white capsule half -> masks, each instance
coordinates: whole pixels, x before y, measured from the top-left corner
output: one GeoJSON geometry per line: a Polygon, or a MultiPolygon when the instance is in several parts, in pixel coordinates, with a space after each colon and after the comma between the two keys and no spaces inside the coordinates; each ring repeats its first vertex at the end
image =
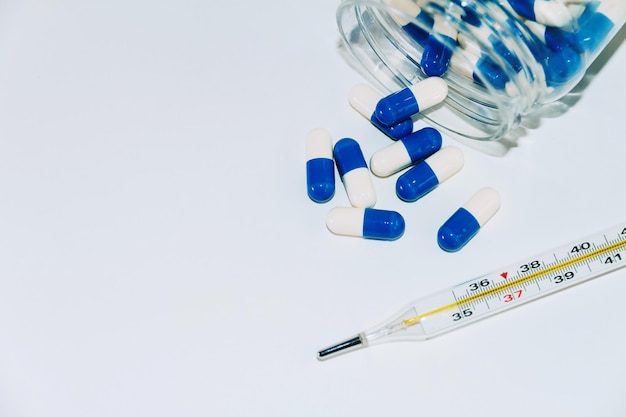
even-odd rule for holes
{"type": "Polygon", "coordinates": [[[456,39],[458,32],[455,27],[451,24],[449,20],[442,15],[436,14],[434,17],[434,21],[432,30],[433,32],[451,39],[456,39]]]}
{"type": "Polygon", "coordinates": [[[367,84],[360,83],[352,87],[349,92],[349,103],[356,111],[364,117],[369,120],[375,110],[377,102],[384,96],[367,84]]]}
{"type": "Polygon", "coordinates": [[[337,207],[328,212],[326,219],[326,227],[334,234],[348,236],[361,237],[363,228],[365,210],[363,208],[345,207],[337,207]]]}
{"type": "Polygon", "coordinates": [[[458,147],[452,146],[447,146],[431,156],[426,160],[440,183],[445,181],[461,170],[464,164],[464,156],[462,152],[458,147]]]}
{"type": "Polygon", "coordinates": [[[354,169],[345,174],[342,178],[347,195],[350,202],[353,207],[365,208],[374,206],[376,202],[376,194],[375,189],[369,169],[365,167],[354,169]]]}
{"type": "Polygon", "coordinates": [[[391,14],[392,18],[402,27],[410,22],[409,18],[413,18],[417,16],[421,13],[421,8],[417,4],[410,0],[384,0],[384,3],[392,8],[397,10],[401,12],[407,16],[400,16],[396,13],[391,14]]]}
{"type": "Polygon", "coordinates": [[[499,193],[494,189],[490,187],[484,187],[474,194],[463,206],[466,210],[472,214],[481,227],[486,224],[501,207],[501,201],[499,193]]]}
{"type": "Polygon", "coordinates": [[[469,80],[474,81],[474,67],[475,69],[480,58],[470,50],[464,50],[464,54],[453,53],[448,67],[456,73],[463,76],[469,80]]]}
{"type": "Polygon", "coordinates": [[[395,142],[373,154],[370,160],[370,168],[373,174],[379,177],[387,177],[398,171],[411,165],[412,162],[407,150],[403,143],[399,142],[395,142]]]}
{"type": "Polygon", "coordinates": [[[586,4],[568,4],[568,8],[569,12],[572,16],[573,19],[577,19],[581,17],[584,12],[586,8],[586,4]]]}
{"type": "Polygon", "coordinates": [[[307,135],[305,149],[307,161],[318,158],[322,158],[333,159],[333,146],[331,134],[326,129],[320,128],[314,128],[307,135]]]}

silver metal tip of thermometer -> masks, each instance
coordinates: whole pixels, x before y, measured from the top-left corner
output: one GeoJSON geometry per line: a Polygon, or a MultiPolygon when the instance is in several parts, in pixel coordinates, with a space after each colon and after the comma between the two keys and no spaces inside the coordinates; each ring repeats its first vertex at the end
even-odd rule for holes
{"type": "Polygon", "coordinates": [[[354,337],[331,346],[326,348],[319,351],[317,356],[318,360],[325,360],[336,356],[341,354],[350,352],[357,349],[365,347],[366,345],[361,335],[358,335],[354,337]]]}

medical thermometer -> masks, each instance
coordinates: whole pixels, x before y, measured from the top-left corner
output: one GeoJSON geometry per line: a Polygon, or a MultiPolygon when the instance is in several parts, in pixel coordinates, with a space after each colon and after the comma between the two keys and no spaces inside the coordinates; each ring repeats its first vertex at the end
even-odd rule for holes
{"type": "Polygon", "coordinates": [[[323,360],[377,343],[404,340],[424,340],[458,328],[519,305],[586,281],[626,265],[626,222],[603,231],[499,269],[489,274],[464,282],[445,290],[417,300],[408,305],[387,321],[346,340],[319,351],[318,359],[323,360]]]}

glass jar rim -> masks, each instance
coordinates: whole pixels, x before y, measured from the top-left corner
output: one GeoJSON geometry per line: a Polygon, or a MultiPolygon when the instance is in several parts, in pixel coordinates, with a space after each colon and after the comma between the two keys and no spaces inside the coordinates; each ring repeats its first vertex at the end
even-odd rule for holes
{"type": "MultiPolygon", "coordinates": [[[[537,71],[537,66],[527,48],[507,32],[507,25],[512,23],[496,13],[491,13],[483,25],[489,35],[499,38],[505,36],[507,44],[526,62],[531,62],[523,71],[517,72],[502,57],[495,54],[494,60],[507,71],[507,75],[511,81],[509,90],[497,89],[488,82],[478,82],[476,78],[470,79],[452,70],[442,75],[449,85],[449,94],[443,104],[421,114],[426,123],[442,129],[452,136],[487,141],[500,140],[518,126],[522,115],[542,101],[541,71],[537,71]]],[[[337,8],[337,23],[350,64],[366,78],[384,92],[389,93],[409,86],[427,77],[420,65],[421,46],[406,30],[408,26],[426,31],[423,22],[401,10],[380,0],[343,0],[337,8]],[[401,26],[398,21],[407,22],[405,26],[401,26]]],[[[441,10],[425,9],[429,13],[441,13],[458,31],[485,48],[489,47],[484,39],[477,38],[467,25],[451,8],[457,7],[454,2],[445,1],[448,7],[441,10]]],[[[456,62],[471,68],[475,75],[481,73],[470,56],[455,51],[456,62]]],[[[447,42],[435,33],[429,33],[443,42],[447,42]]]]}

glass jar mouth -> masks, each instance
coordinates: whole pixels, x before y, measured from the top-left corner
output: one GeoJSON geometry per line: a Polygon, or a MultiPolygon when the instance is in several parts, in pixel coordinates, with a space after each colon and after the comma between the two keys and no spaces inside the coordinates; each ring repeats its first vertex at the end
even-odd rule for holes
{"type": "MultiPolygon", "coordinates": [[[[503,80],[492,80],[477,63],[474,55],[455,49],[447,71],[440,76],[448,83],[449,93],[443,103],[419,114],[426,122],[456,138],[490,141],[503,139],[520,124],[521,117],[540,102],[544,84],[537,66],[528,50],[515,36],[523,36],[519,29],[509,27],[514,20],[507,19],[506,12],[496,13],[491,12],[480,23],[482,29],[480,35],[465,21],[464,10],[453,1],[431,1],[418,16],[412,16],[379,0],[343,0],[337,10],[337,23],[349,63],[367,79],[384,93],[390,93],[414,84],[428,77],[424,71],[420,59],[424,50],[425,36],[434,36],[443,44],[449,44],[451,40],[434,32],[420,15],[441,17],[469,42],[473,43],[481,51],[493,50],[493,38],[506,45],[510,56],[494,53],[490,55],[492,61],[503,70],[502,78],[508,79],[506,85],[496,85],[503,80]]],[[[452,49],[457,45],[448,45],[452,49]]]]}

